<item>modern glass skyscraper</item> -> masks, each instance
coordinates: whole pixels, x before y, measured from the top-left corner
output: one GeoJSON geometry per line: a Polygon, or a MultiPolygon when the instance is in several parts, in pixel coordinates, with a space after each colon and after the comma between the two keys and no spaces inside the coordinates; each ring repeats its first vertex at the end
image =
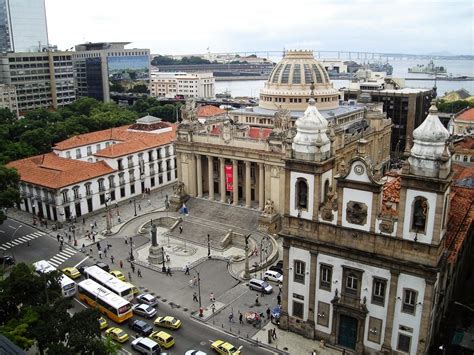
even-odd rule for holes
{"type": "Polygon", "coordinates": [[[45,7],[45,0],[0,0],[0,52],[6,52],[10,51],[19,52],[36,52],[48,46],[48,40],[47,25],[45,7]]]}

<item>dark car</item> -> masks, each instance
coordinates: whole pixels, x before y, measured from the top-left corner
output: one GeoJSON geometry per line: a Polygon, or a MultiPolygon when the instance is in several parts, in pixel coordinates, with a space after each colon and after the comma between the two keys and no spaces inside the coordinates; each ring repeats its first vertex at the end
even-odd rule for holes
{"type": "Polygon", "coordinates": [[[94,264],[107,272],[110,272],[110,268],[109,265],[105,264],[104,262],[98,261],[94,264]]]}
{"type": "Polygon", "coordinates": [[[4,255],[6,256],[0,256],[0,266],[4,266],[2,265],[8,266],[13,265],[15,264],[15,260],[13,256],[9,255],[4,255]]]}
{"type": "Polygon", "coordinates": [[[269,269],[269,270],[279,272],[282,276],[283,274],[283,260],[279,260],[276,265],[271,266],[269,269]]]}
{"type": "Polygon", "coordinates": [[[147,336],[151,334],[153,330],[153,327],[149,324],[144,321],[140,320],[133,320],[129,323],[129,327],[140,335],[147,336]]]}

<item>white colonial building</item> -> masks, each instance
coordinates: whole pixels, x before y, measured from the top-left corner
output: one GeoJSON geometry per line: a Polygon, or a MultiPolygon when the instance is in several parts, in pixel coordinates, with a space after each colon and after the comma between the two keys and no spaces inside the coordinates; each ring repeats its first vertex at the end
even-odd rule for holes
{"type": "Polygon", "coordinates": [[[7,165],[18,170],[21,179],[20,190],[22,198],[20,209],[32,213],[39,218],[44,218],[55,221],[64,221],[72,217],[79,217],[107,207],[107,203],[116,203],[142,194],[148,189],[152,190],[177,181],[176,162],[173,142],[175,137],[175,126],[150,115],[137,120],[135,124],[75,136],[59,143],[53,148],[53,152],[12,162],[7,165]]]}
{"type": "Polygon", "coordinates": [[[151,73],[150,88],[150,95],[157,97],[162,97],[173,98],[177,95],[181,95],[185,98],[215,98],[215,81],[213,73],[197,73],[175,72],[160,72],[154,71],[151,73]]]}

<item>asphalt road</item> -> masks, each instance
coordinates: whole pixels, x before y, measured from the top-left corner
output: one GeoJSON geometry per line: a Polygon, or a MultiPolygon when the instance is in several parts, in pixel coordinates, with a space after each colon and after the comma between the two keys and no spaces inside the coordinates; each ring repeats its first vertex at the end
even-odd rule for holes
{"type": "MultiPolygon", "coordinates": [[[[56,237],[41,232],[31,227],[12,220],[7,220],[0,227],[0,254],[5,255],[13,255],[17,262],[32,263],[42,259],[50,261],[59,269],[69,266],[88,265],[94,264],[95,260],[80,252],[76,251],[65,243],[61,252],[56,237]]],[[[177,344],[167,351],[171,354],[182,354],[191,349],[197,349],[211,354],[210,345],[212,341],[219,339],[231,342],[236,347],[243,346],[242,350],[243,354],[266,354],[270,352],[239,339],[222,331],[213,328],[191,317],[189,312],[184,311],[184,308],[173,308],[161,298],[158,308],[158,316],[171,315],[181,320],[183,324],[181,329],[175,331],[156,328],[171,333],[175,338],[177,344]]],[[[202,268],[203,274],[208,275],[209,287],[217,293],[225,292],[225,288],[230,288],[235,285],[235,281],[227,281],[223,286],[219,282],[217,277],[211,277],[220,273],[227,273],[227,268],[216,269],[214,265],[210,264],[202,268]]],[[[144,277],[140,279],[134,277],[132,282],[141,290],[160,288],[159,280],[165,275],[157,275],[148,270],[143,270],[144,277]]],[[[124,244],[122,240],[114,240],[113,238],[109,240],[113,245],[109,255],[112,251],[117,254],[117,259],[124,257],[129,249],[124,244]]],[[[78,299],[74,299],[72,311],[81,311],[85,306],[78,299]]],[[[123,346],[125,353],[135,353],[131,350],[130,341],[123,346]]],[[[135,336],[126,325],[122,325],[121,328],[128,332],[132,340],[135,336]]],[[[169,290],[171,278],[166,283],[168,298],[174,294],[169,290]]],[[[181,296],[182,290],[177,287],[175,293],[178,300],[181,296]]],[[[97,260],[97,248],[93,247],[94,255],[97,260]]],[[[178,275],[174,275],[173,280],[178,280],[178,275]]],[[[208,297],[205,292],[203,298],[208,297]]],[[[153,322],[154,318],[148,322],[153,322]]]]}

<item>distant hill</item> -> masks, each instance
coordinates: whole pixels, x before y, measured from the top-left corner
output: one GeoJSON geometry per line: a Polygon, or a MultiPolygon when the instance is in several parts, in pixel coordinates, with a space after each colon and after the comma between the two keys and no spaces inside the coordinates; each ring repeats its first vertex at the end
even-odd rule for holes
{"type": "Polygon", "coordinates": [[[456,55],[448,51],[439,51],[437,52],[432,52],[427,54],[427,55],[440,56],[454,56],[456,55]]]}

